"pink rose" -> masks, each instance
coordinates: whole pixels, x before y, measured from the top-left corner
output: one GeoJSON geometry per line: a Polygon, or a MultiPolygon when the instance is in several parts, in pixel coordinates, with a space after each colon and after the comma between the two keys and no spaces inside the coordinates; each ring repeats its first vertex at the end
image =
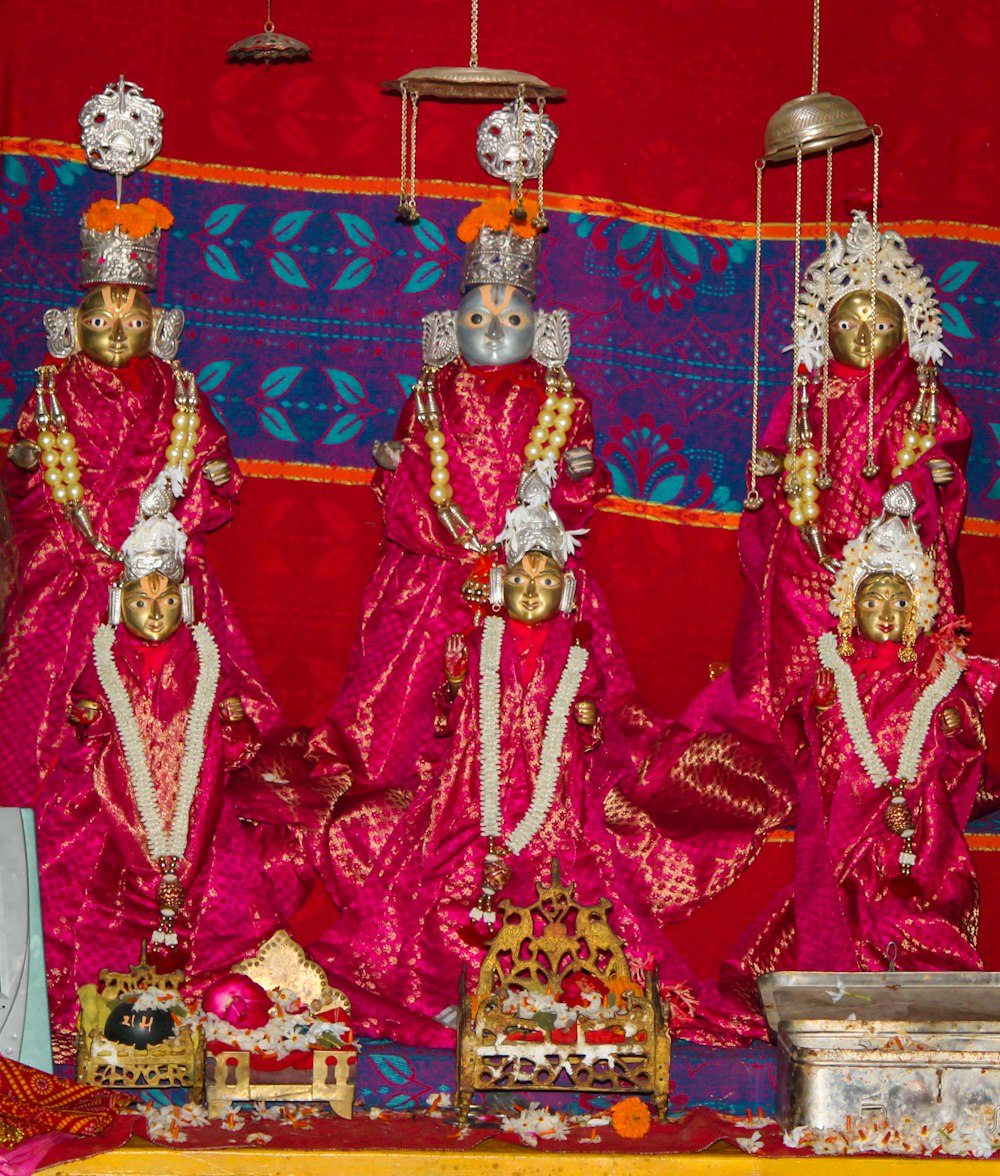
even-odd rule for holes
{"type": "Polygon", "coordinates": [[[245,975],[232,973],[222,977],[207,988],[202,997],[202,1008],[239,1029],[245,1030],[263,1027],[268,1023],[273,1002],[263,988],[245,975]]]}

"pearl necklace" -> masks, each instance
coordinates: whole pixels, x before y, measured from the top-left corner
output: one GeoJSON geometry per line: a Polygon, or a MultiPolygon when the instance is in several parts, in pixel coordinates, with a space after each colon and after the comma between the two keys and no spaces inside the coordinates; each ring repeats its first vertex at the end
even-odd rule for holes
{"type": "MultiPolygon", "coordinates": [[[[54,382],[57,369],[51,365],[42,365],[37,370],[35,421],[39,430],[40,463],[44,468],[44,479],[55,502],[64,508],[87,540],[102,554],[113,559],[120,559],[120,554],[96,536],[83,502],[84,488],[74,434],[67,427],[67,419],[56,396],[54,382]]],[[[173,369],[175,382],[173,427],[165,455],[166,467],[173,483],[186,487],[200,427],[197,389],[194,376],[174,361],[173,369]]]]}
{"type": "MultiPolygon", "coordinates": [[[[543,737],[539,767],[529,807],[507,839],[506,847],[496,850],[495,844],[503,834],[500,806],[500,659],[505,622],[500,617],[490,616],[483,623],[479,697],[480,711],[480,787],[481,833],[491,841],[487,861],[498,861],[504,855],[521,853],[543,826],[553,805],[571,706],[578,691],[589,656],[588,651],[578,644],[571,647],[550,705],[543,737]]],[[[483,893],[470,918],[492,924],[497,919],[491,903],[495,890],[484,882],[483,893]]]]}
{"type": "MultiPolygon", "coordinates": [[[[820,513],[819,492],[832,484],[825,466],[825,406],[823,455],[814,448],[808,417],[809,400],[807,394],[806,377],[801,376],[796,380],[789,431],[789,450],[784,460],[783,485],[792,525],[799,527],[817,523],[820,513]]],[[[901,446],[896,452],[891,475],[894,479],[937,443],[935,431],[940,416],[937,404],[937,387],[933,364],[918,368],[919,398],[910,415],[910,428],[904,433],[901,446]]],[[[824,394],[824,401],[831,396],[828,389],[824,394]]]]}
{"type": "Polygon", "coordinates": [[[147,851],[151,864],[156,864],[162,876],[157,895],[161,916],[160,926],[152,933],[152,942],[173,945],[178,942],[172,921],[182,905],[184,894],[175,872],[187,849],[190,813],[199,784],[205,753],[205,733],[217,690],[220,671],[220,657],[214,638],[205,624],[201,623],[192,628],[199,663],[197,683],[187,721],[176,799],[168,833],[134,710],[112,653],[115,631],[111,625],[101,625],[94,638],[94,660],[100,682],[106,694],[125,756],[129,783],[145,832],[147,851]]]}
{"type": "MultiPolygon", "coordinates": [[[[478,536],[461,507],[454,502],[448,467],[450,459],[446,446],[446,438],[441,426],[441,417],[434,393],[434,380],[440,368],[426,366],[414,387],[417,421],[425,428],[424,438],[429,451],[432,479],[429,496],[440,521],[454,541],[468,550],[482,554],[491,549],[478,536]]],[[[572,396],[573,382],[562,369],[548,369],[546,375],[546,396],[539,409],[537,420],[530,433],[524,452],[526,470],[533,468],[536,461],[552,456],[553,464],[557,463],[568,438],[576,405],[572,396]]]]}
{"type": "Polygon", "coordinates": [[[877,751],[863,712],[854,673],[838,652],[835,634],[826,632],[818,640],[819,659],[822,665],[834,673],[838,701],[855,751],[872,783],[890,790],[891,796],[885,819],[890,830],[900,835],[906,843],[898,858],[902,874],[908,874],[917,859],[909,844],[915,833],[914,822],[904,795],[905,787],[916,779],[934,711],[956,686],[964,670],[954,658],[948,658],[937,677],[925,687],[913,709],[903,742],[895,780],[877,751]]]}

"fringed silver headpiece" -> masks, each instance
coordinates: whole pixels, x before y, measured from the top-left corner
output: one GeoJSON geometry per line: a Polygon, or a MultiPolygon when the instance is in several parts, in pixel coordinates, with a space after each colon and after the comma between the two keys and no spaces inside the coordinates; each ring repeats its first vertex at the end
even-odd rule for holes
{"type": "MultiPolygon", "coordinates": [[[[812,372],[821,368],[827,357],[827,336],[829,315],[836,303],[848,294],[871,288],[873,228],[865,212],[855,209],[851,226],[845,238],[833,232],[829,252],[823,252],[805,271],[797,305],[799,332],[799,361],[812,372]]],[[[875,289],[894,301],[905,315],[910,356],[919,363],[940,364],[949,352],[943,343],[941,317],[933,286],[921,267],[913,258],[903,237],[893,230],[878,234],[875,256],[875,289]]]]}

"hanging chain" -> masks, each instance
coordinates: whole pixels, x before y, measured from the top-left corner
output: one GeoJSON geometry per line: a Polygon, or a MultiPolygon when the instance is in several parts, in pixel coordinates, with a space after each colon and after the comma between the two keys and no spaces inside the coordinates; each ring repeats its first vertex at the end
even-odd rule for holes
{"type": "Polygon", "coordinates": [[[813,7],[813,33],[812,56],[812,75],[811,92],[814,96],[818,91],[820,44],[820,12],[821,0],[814,0],[813,7]]]}
{"type": "Polygon", "coordinates": [[[754,265],[754,309],[752,377],[750,488],[743,504],[745,510],[754,511],[761,509],[764,501],[757,488],[757,473],[759,422],[759,393],[761,314],[760,301],[761,282],[762,192],[762,178],[765,164],[761,158],[755,162],[756,176],[755,250],[754,265]]]}
{"type": "Polygon", "coordinates": [[[407,191],[408,149],[408,138],[409,92],[404,82],[401,86],[401,104],[400,175],[400,201],[396,213],[397,220],[407,220],[409,210],[407,191]]]}
{"type": "Polygon", "coordinates": [[[788,454],[794,457],[798,448],[798,426],[800,391],[799,361],[800,353],[800,317],[798,311],[798,302],[801,267],[802,168],[802,147],[800,142],[796,147],[796,179],[794,255],[792,327],[793,343],[792,355],[793,362],[791,410],[788,433],[788,454]]]}
{"type": "MultiPolygon", "coordinates": [[[[822,373],[821,436],[820,460],[815,483],[820,490],[831,488],[832,480],[827,467],[829,455],[828,432],[829,366],[830,353],[829,346],[829,331],[827,330],[823,342],[824,355],[822,373]]],[[[833,175],[833,148],[827,148],[826,188],[825,197],[825,231],[824,304],[828,326],[830,311],[830,259],[832,244],[832,197],[833,175]]]]}
{"type": "Polygon", "coordinates": [[[476,68],[478,65],[478,35],[479,5],[478,0],[472,0],[471,5],[470,52],[470,68],[476,68]]]}
{"type": "Polygon", "coordinates": [[[540,232],[548,230],[548,222],[544,208],[544,137],[542,131],[542,126],[545,115],[546,101],[545,97],[539,96],[536,101],[538,121],[535,135],[537,168],[538,211],[532,222],[533,226],[540,232]]]}
{"type": "Polygon", "coordinates": [[[880,238],[878,210],[879,186],[879,149],[882,130],[876,125],[873,129],[873,189],[871,227],[870,310],[869,327],[870,343],[868,392],[867,439],[866,461],[862,471],[863,476],[870,479],[877,475],[878,469],[874,459],[874,420],[875,374],[874,333],[876,317],[876,291],[878,247],[880,238]]]}
{"type": "Polygon", "coordinates": [[[419,220],[419,215],[416,205],[416,164],[418,107],[419,95],[415,93],[410,95],[411,109],[410,132],[410,155],[408,204],[410,213],[410,219],[413,224],[419,220]]]}
{"type": "Polygon", "coordinates": [[[515,205],[511,212],[512,219],[520,224],[527,220],[527,212],[524,206],[524,125],[525,95],[524,85],[520,84],[517,90],[516,105],[517,117],[517,156],[515,176],[515,205]]]}

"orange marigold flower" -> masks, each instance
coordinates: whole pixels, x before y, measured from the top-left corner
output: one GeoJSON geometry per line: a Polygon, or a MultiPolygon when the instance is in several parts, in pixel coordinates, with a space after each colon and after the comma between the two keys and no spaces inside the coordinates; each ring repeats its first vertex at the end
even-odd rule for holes
{"type": "Polygon", "coordinates": [[[475,240],[483,224],[496,231],[503,231],[509,228],[517,235],[526,238],[531,238],[537,235],[537,230],[531,225],[531,220],[538,212],[537,200],[525,196],[524,203],[528,219],[522,223],[514,222],[511,217],[512,204],[509,198],[503,197],[492,198],[472,210],[462,221],[457,231],[459,239],[468,244],[475,240]]]}
{"type": "Polygon", "coordinates": [[[101,232],[108,232],[112,231],[117,221],[117,207],[114,201],[109,199],[103,199],[95,202],[87,209],[84,215],[84,223],[87,228],[101,232]]]}
{"type": "Polygon", "coordinates": [[[111,232],[116,228],[133,238],[146,237],[156,229],[169,229],[173,223],[173,215],[165,206],[156,201],[142,197],[137,204],[116,205],[114,201],[108,199],[96,201],[85,213],[84,222],[87,228],[102,232],[111,232]]]}
{"type": "Polygon", "coordinates": [[[612,1125],[617,1134],[624,1138],[635,1139],[645,1136],[650,1129],[651,1117],[648,1106],[639,1097],[630,1097],[621,1101],[614,1106],[611,1112],[611,1119],[612,1125]]]}
{"type": "Polygon", "coordinates": [[[138,206],[148,211],[153,218],[155,227],[164,230],[170,229],[174,222],[174,217],[170,210],[160,202],[147,198],[141,198],[138,202],[138,206]]]}

